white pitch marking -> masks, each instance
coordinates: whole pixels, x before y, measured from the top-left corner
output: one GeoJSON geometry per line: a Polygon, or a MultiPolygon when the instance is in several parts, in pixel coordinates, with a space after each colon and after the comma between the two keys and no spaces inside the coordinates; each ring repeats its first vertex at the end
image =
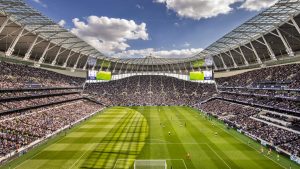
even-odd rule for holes
{"type": "MultiPolygon", "coordinates": [[[[217,124],[216,126],[224,131],[230,135],[235,139],[246,145],[251,148],[257,152],[260,152],[258,150],[252,147],[247,144],[242,140],[234,136],[230,133],[221,127],[217,124]]],[[[263,155],[265,157],[269,159],[277,164],[281,167],[285,169],[287,168],[285,167],[273,159],[270,158],[270,157],[263,155]]]]}
{"type": "Polygon", "coordinates": [[[208,144],[205,144],[220,158],[224,163],[225,163],[227,167],[231,169],[231,168],[221,156],[208,144]]]}
{"type": "MultiPolygon", "coordinates": [[[[39,151],[38,153],[26,160],[21,163],[12,169],[15,169],[22,165],[23,163],[27,162],[32,159],[44,151],[39,151]]],[[[66,137],[62,137],[62,138],[53,143],[54,144],[55,144],[60,141],[64,139],[66,137]]]]}
{"type": "MultiPolygon", "coordinates": [[[[88,152],[90,151],[87,151],[81,155],[80,158],[77,159],[73,164],[72,166],[71,164],[71,167],[69,169],[73,168],[76,164],[77,162],[78,164],[79,160],[81,160],[82,157],[88,152]]],[[[95,145],[91,144],[91,147],[90,145],[89,149],[93,146],[95,145]]]]}
{"type": "Polygon", "coordinates": [[[116,161],[113,169],[115,169],[116,166],[118,161],[121,160],[119,161],[124,160],[145,160],[160,161],[164,161],[162,160],[169,161],[182,161],[182,162],[185,167],[185,169],[188,169],[186,164],[184,160],[185,159],[117,159],[116,161]]]}

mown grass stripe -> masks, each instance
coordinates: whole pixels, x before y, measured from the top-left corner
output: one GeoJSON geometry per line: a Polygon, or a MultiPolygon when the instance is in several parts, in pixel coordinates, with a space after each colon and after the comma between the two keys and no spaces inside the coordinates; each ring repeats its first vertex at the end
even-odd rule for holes
{"type": "MultiPolygon", "coordinates": [[[[190,169],[189,163],[191,163],[195,166],[198,166],[194,168],[205,168],[207,167],[207,163],[201,163],[200,161],[206,157],[204,156],[213,157],[215,156],[209,151],[204,151],[208,149],[207,148],[206,143],[193,145],[185,144],[183,143],[186,142],[197,142],[190,133],[190,128],[185,126],[186,124],[187,126],[186,121],[179,117],[177,112],[169,108],[164,108],[168,111],[166,112],[172,112],[171,116],[172,117],[168,116],[169,120],[171,117],[172,123],[172,124],[176,130],[181,132],[177,134],[183,144],[186,148],[190,154],[192,159],[196,158],[198,160],[193,160],[187,161],[188,166],[190,169]],[[198,152],[194,151],[191,150],[195,149],[193,150],[199,150],[198,152]]],[[[215,167],[219,168],[224,166],[219,164],[222,164],[220,163],[216,163],[215,161],[212,161],[208,162],[210,165],[210,167],[215,167]]],[[[220,159],[215,159],[218,160],[220,159]]]]}
{"type": "MultiPolygon", "coordinates": [[[[86,166],[94,168],[97,166],[98,167],[104,167],[105,163],[107,163],[110,156],[111,158],[112,154],[105,156],[105,154],[97,152],[98,151],[93,151],[87,160],[87,163],[84,163],[82,166],[82,168],[85,168],[86,166]],[[104,160],[105,161],[99,164],[97,163],[99,159],[104,160]]],[[[121,119],[117,125],[113,128],[111,130],[108,134],[108,137],[106,137],[105,136],[104,141],[109,141],[111,140],[107,138],[113,138],[114,136],[118,136],[118,133],[115,131],[119,131],[123,130],[122,126],[127,125],[134,114],[130,112],[127,112],[126,116],[121,119]]],[[[106,151],[109,151],[113,148],[109,148],[109,150],[106,149],[106,151]]],[[[99,146],[101,146],[100,144],[99,146]]],[[[114,146],[114,143],[113,144],[114,146]]]]}
{"type": "MultiPolygon", "coordinates": [[[[49,141],[49,144],[42,145],[15,161],[11,163],[12,168],[20,164],[19,168],[26,169],[53,169],[84,168],[83,164],[87,161],[92,165],[85,168],[110,168],[115,165],[117,168],[128,169],[135,159],[164,159],[176,169],[185,169],[182,159],[186,159],[186,152],[190,152],[192,157],[191,161],[192,165],[187,164],[189,169],[207,169],[228,168],[222,159],[233,169],[237,168],[246,169],[270,169],[268,168],[280,169],[271,159],[276,160],[276,153],[272,153],[269,159],[258,153],[260,145],[235,131],[225,129],[224,124],[217,120],[212,120],[216,125],[212,126],[211,121],[207,120],[198,110],[192,109],[185,107],[149,107],[134,107],[133,108],[121,107],[107,109],[103,114],[97,115],[91,119],[70,130],[71,134],[64,135],[49,141]],[[253,149],[246,145],[249,140],[253,149]],[[232,165],[227,158],[234,162],[236,166],[232,165]],[[187,127],[181,126],[187,121],[187,127]],[[170,130],[173,136],[167,136],[170,130]],[[213,135],[216,130],[218,132],[218,136],[213,135]],[[165,127],[160,126],[160,123],[165,123],[165,127]],[[94,155],[90,157],[89,156],[94,150],[94,155]],[[136,114],[129,117],[130,113],[136,114]],[[96,158],[96,165],[92,166],[95,161],[96,158]],[[117,159],[119,163],[115,163],[117,159]]],[[[287,158],[280,157],[280,161],[275,161],[287,167],[291,164],[292,169],[300,169],[300,166],[293,163],[287,158]]],[[[10,165],[6,165],[0,169],[8,169],[10,165]]]]}
{"type": "MultiPolygon", "coordinates": [[[[238,164],[242,167],[246,167],[250,165],[254,168],[258,169],[263,168],[270,167],[274,168],[279,166],[276,164],[275,163],[270,165],[268,161],[270,161],[263,156],[262,156],[252,149],[243,143],[242,143],[238,140],[237,140],[228,133],[221,129],[220,130],[216,127],[214,128],[220,133],[222,133],[222,138],[226,138],[228,139],[223,139],[228,146],[227,147],[233,151],[230,152],[234,151],[240,155],[244,156],[248,161],[245,165],[245,163],[240,163],[238,164]],[[251,159],[255,158],[254,157],[258,160],[249,160],[251,159]],[[236,144],[239,143],[241,144],[236,144]]],[[[191,118],[195,119],[195,116],[192,116],[192,115],[196,113],[199,113],[199,111],[192,109],[188,108],[184,108],[191,116],[189,116],[186,118],[191,118]]],[[[217,145],[218,147],[222,146],[223,151],[225,149],[224,144],[219,144],[221,145],[217,145]]],[[[207,121],[202,122],[205,123],[203,124],[208,123],[208,124],[211,122],[207,121]]]]}
{"type": "MultiPolygon", "coordinates": [[[[182,116],[182,112],[178,111],[176,107],[169,108],[177,113],[178,117],[182,118],[180,119],[185,119],[189,126],[189,128],[192,130],[189,130],[194,139],[198,141],[201,141],[200,138],[204,140],[207,144],[217,152],[218,152],[218,157],[220,160],[218,163],[223,164],[223,167],[221,168],[227,168],[228,166],[231,168],[239,168],[239,166],[233,161],[220,149],[213,143],[211,141],[208,137],[204,134],[194,125],[193,121],[191,121],[188,119],[183,115],[182,116]],[[223,161],[224,159],[226,162],[225,164],[223,161]],[[221,157],[223,158],[220,158],[221,157]],[[220,162],[221,160],[221,163],[220,162]]],[[[211,154],[209,155],[214,155],[212,154],[211,154]]]]}
{"type": "MultiPolygon", "coordinates": [[[[160,111],[161,116],[160,117],[167,120],[166,122],[168,125],[168,126],[172,132],[171,131],[171,136],[168,136],[168,134],[165,134],[165,139],[168,140],[172,142],[182,142],[180,138],[179,137],[179,133],[177,133],[177,131],[174,127],[174,122],[175,118],[174,116],[174,112],[170,111],[165,111],[168,109],[163,108],[161,112],[160,111]],[[172,119],[171,121],[170,116],[171,114],[172,119]]],[[[188,168],[196,168],[192,162],[191,160],[187,159],[186,154],[189,153],[191,153],[184,147],[187,146],[182,144],[176,146],[176,148],[175,150],[173,145],[167,144],[168,149],[171,154],[178,154],[178,153],[182,155],[182,157],[187,165],[188,168]]],[[[201,168],[201,166],[198,166],[198,168],[201,168]]]]}

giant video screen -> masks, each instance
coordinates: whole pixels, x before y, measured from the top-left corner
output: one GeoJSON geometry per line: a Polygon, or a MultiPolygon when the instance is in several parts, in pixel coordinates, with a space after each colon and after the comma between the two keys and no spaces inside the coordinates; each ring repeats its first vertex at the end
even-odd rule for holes
{"type": "Polygon", "coordinates": [[[89,70],[88,73],[88,78],[86,79],[91,80],[104,80],[108,81],[111,80],[112,77],[111,72],[103,71],[99,71],[89,70]]]}
{"type": "Polygon", "coordinates": [[[195,81],[201,81],[210,80],[214,80],[214,75],[212,70],[208,70],[210,71],[204,71],[190,72],[190,80],[195,81]]]}

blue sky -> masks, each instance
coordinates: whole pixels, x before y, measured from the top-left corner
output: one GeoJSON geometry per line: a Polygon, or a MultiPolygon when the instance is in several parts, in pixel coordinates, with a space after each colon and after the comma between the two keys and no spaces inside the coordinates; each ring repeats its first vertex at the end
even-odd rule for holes
{"type": "Polygon", "coordinates": [[[187,57],[197,53],[236,27],[257,14],[261,10],[273,4],[275,0],[24,0],[29,4],[57,22],[61,21],[62,25],[88,42],[107,55],[128,57],[153,53],[161,57],[187,57]],[[211,4],[213,1],[218,4],[211,4]],[[116,28],[111,31],[111,27],[116,28]],[[75,22],[74,18],[78,18],[75,22]]]}

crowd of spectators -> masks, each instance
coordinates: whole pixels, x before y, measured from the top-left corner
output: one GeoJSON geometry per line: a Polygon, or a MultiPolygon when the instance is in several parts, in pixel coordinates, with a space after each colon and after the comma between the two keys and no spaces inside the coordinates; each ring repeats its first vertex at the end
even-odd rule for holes
{"type": "Polygon", "coordinates": [[[0,62],[0,157],[16,151],[22,147],[29,145],[38,139],[42,139],[67,126],[83,118],[87,117],[104,106],[84,99],[81,94],[82,88],[85,79],[68,76],[46,70],[25,65],[4,62],[0,62]]]}
{"type": "Polygon", "coordinates": [[[229,77],[220,78],[216,79],[218,85],[222,86],[231,87],[235,87],[239,86],[240,87],[253,86],[274,85],[285,86],[289,88],[295,89],[296,88],[300,89],[300,64],[290,64],[286,65],[276,66],[259,69],[254,70],[233,76],[229,77]]]}
{"type": "Polygon", "coordinates": [[[26,112],[10,115],[4,115],[5,117],[0,119],[0,157],[4,156],[21,148],[39,139],[41,139],[54,132],[92,114],[94,112],[100,109],[102,106],[89,101],[83,100],[74,101],[53,106],[40,108],[41,109],[31,110],[26,112]]]}
{"type": "Polygon", "coordinates": [[[265,107],[269,107],[274,109],[290,111],[291,113],[300,115],[300,102],[287,99],[280,99],[273,97],[265,97],[249,95],[243,95],[236,93],[221,93],[219,96],[223,98],[228,99],[245,102],[249,104],[255,104],[265,106],[265,107]]]}
{"type": "Polygon", "coordinates": [[[274,146],[278,146],[289,152],[293,154],[299,155],[299,149],[292,150],[291,146],[299,147],[297,140],[300,139],[300,135],[295,132],[290,131],[285,128],[280,128],[275,125],[271,125],[255,119],[254,117],[259,114],[262,110],[255,108],[231,102],[218,99],[213,99],[209,101],[198,105],[196,107],[223,120],[229,124],[238,128],[251,135],[268,142],[274,145],[274,146]]]}
{"type": "Polygon", "coordinates": [[[300,88],[299,91],[293,90],[284,89],[280,89],[276,88],[277,89],[267,88],[250,88],[244,87],[234,88],[218,87],[219,91],[225,93],[237,93],[243,95],[255,95],[265,97],[283,98],[286,99],[297,100],[300,96],[300,88]]]}
{"type": "Polygon", "coordinates": [[[226,119],[252,135],[276,145],[292,154],[300,156],[300,136],[292,132],[274,126],[283,126],[299,131],[300,124],[298,118],[300,115],[300,64],[288,64],[290,65],[285,65],[270,67],[254,70],[240,74],[234,76],[216,79],[218,86],[219,93],[218,98],[226,99],[243,103],[242,105],[219,100],[214,100],[200,106],[203,109],[211,113],[220,111],[216,116],[220,116],[220,113],[225,111],[231,107],[231,111],[232,117],[226,119]],[[277,111],[277,114],[267,113],[262,114],[258,111],[254,114],[243,105],[248,105],[256,107],[261,107],[277,111]],[[271,126],[257,120],[255,120],[256,118],[276,125],[271,126]],[[240,115],[235,115],[237,113],[245,114],[244,118],[240,115]],[[215,106],[218,104],[222,106],[215,106]]]}
{"type": "MultiPolygon", "coordinates": [[[[273,119],[277,120],[279,122],[283,122],[287,124],[286,126],[294,126],[299,129],[296,129],[300,131],[300,128],[298,127],[298,123],[300,126],[300,122],[299,118],[296,117],[298,116],[288,116],[284,114],[278,113],[276,111],[276,114],[268,112],[260,114],[259,118],[262,118],[273,122],[275,121],[271,119],[273,119]]],[[[282,123],[277,123],[280,125],[282,125],[282,123]]]]}
{"type": "Polygon", "coordinates": [[[292,154],[297,156],[300,157],[300,139],[290,142],[280,145],[281,148],[287,151],[292,153],[292,154]]]}
{"type": "Polygon", "coordinates": [[[69,88],[71,89],[65,88],[67,89],[54,89],[36,90],[31,90],[33,89],[27,90],[23,90],[11,91],[13,90],[7,91],[0,91],[0,100],[3,100],[11,98],[29,97],[39,96],[44,95],[50,95],[61,94],[74,93],[79,92],[82,90],[75,88],[69,88]]]}
{"type": "Polygon", "coordinates": [[[15,99],[15,100],[4,101],[0,102],[0,113],[2,113],[9,110],[21,109],[34,106],[40,105],[44,105],[58,102],[76,99],[78,98],[82,98],[80,94],[63,94],[65,95],[54,96],[50,96],[39,98],[27,98],[20,100],[15,99]]]}
{"type": "Polygon", "coordinates": [[[27,86],[51,87],[54,86],[59,87],[80,86],[84,83],[85,79],[83,78],[78,78],[64,75],[50,71],[25,65],[9,63],[0,61],[0,89],[9,88],[24,88],[27,86]]]}
{"type": "MultiPolygon", "coordinates": [[[[292,132],[261,121],[266,119],[261,118],[257,120],[260,116],[262,109],[253,107],[256,105],[268,106],[279,110],[283,109],[291,111],[291,115],[300,114],[299,92],[291,89],[300,89],[300,64],[292,64],[290,65],[278,66],[251,71],[230,77],[216,79],[220,93],[217,91],[215,84],[200,83],[182,80],[173,77],[148,75],[140,76],[135,76],[113,81],[97,83],[89,83],[85,85],[84,94],[107,106],[134,106],[157,105],[174,105],[193,106],[213,115],[238,128],[249,134],[278,146],[293,154],[299,155],[300,149],[300,136],[292,132]],[[249,104],[249,106],[222,100],[221,99],[243,102],[249,104]]],[[[82,118],[90,115],[104,106],[83,99],[79,88],[61,89],[55,89],[55,87],[79,87],[84,83],[85,79],[72,77],[29,66],[4,62],[0,62],[0,157],[8,154],[39,139],[43,138],[82,118]],[[49,88],[45,90],[26,90],[29,88],[49,88]],[[25,109],[11,113],[10,110],[25,109]],[[11,89],[22,89],[18,91],[9,90],[11,89]],[[45,105],[41,107],[33,108],[38,105],[45,105]],[[28,110],[24,108],[33,107],[28,110]]],[[[267,117],[273,118],[287,122],[289,121],[288,117],[271,114],[263,114],[267,117]]],[[[299,120],[291,121],[291,124],[297,126],[299,120]]]]}
{"type": "Polygon", "coordinates": [[[149,75],[147,76],[137,76],[129,77],[124,79],[102,83],[91,83],[86,85],[85,92],[94,95],[98,95],[100,100],[102,99],[105,104],[118,105],[126,105],[124,106],[133,105],[190,105],[190,106],[202,100],[205,100],[210,98],[217,93],[215,86],[215,84],[211,84],[199,83],[182,80],[176,78],[164,76],[159,76],[149,75]]]}

